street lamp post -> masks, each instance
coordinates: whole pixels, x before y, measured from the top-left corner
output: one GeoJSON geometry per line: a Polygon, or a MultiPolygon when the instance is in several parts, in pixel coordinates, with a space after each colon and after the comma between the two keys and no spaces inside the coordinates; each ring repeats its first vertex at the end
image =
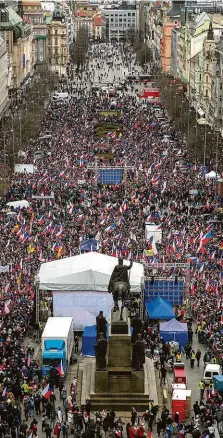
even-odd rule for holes
{"type": "Polygon", "coordinates": [[[189,144],[190,136],[190,114],[191,110],[189,108],[188,113],[188,128],[187,126],[188,132],[188,142],[189,144]]]}
{"type": "MultiPolygon", "coordinates": [[[[14,131],[12,130],[10,131],[3,131],[3,156],[4,154],[3,158],[4,162],[3,160],[4,166],[4,195],[6,195],[6,179],[7,181],[6,174],[6,138],[7,134],[11,134],[13,131],[13,135],[14,135],[14,131]]],[[[14,164],[14,159],[13,162],[14,164]]]]}
{"type": "Polygon", "coordinates": [[[21,150],[22,142],[22,128],[21,119],[21,115],[19,118],[19,140],[20,148],[21,150]]]}
{"type": "Polygon", "coordinates": [[[13,156],[13,167],[15,163],[15,142],[14,129],[11,129],[12,137],[12,142],[13,156]]]}
{"type": "Polygon", "coordinates": [[[219,127],[217,130],[217,134],[216,149],[216,161],[215,166],[216,180],[215,193],[215,197],[217,197],[217,182],[218,166],[218,158],[219,142],[219,127]]]}
{"type": "Polygon", "coordinates": [[[204,140],[204,152],[203,163],[205,167],[206,164],[206,157],[207,141],[207,126],[205,123],[205,127],[204,140]]]}

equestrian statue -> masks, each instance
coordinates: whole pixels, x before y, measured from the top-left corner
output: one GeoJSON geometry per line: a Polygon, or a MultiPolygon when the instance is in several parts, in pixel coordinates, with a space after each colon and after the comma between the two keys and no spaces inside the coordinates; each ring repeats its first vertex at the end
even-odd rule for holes
{"type": "Polygon", "coordinates": [[[130,283],[128,273],[128,269],[129,271],[132,267],[133,263],[131,260],[129,266],[124,265],[123,263],[123,259],[119,257],[118,261],[118,265],[116,265],[113,271],[109,282],[108,289],[109,293],[113,294],[114,305],[113,312],[119,311],[118,302],[120,299],[122,303],[121,307],[120,320],[124,319],[123,318],[123,310],[125,306],[125,303],[128,298],[130,291],[130,283]]]}

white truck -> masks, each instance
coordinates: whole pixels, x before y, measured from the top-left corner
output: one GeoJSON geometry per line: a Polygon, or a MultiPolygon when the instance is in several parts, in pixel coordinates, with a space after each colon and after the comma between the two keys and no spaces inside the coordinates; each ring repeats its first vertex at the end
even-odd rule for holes
{"type": "Polygon", "coordinates": [[[74,344],[74,340],[73,317],[49,317],[43,332],[41,341],[42,353],[42,375],[48,375],[51,369],[56,369],[60,370],[62,364],[63,371],[66,372],[69,365],[74,344]]]}

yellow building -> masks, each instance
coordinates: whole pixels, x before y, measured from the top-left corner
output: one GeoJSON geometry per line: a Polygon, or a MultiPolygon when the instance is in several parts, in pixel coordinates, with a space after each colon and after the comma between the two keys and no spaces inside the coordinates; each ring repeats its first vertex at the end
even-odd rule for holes
{"type": "Polygon", "coordinates": [[[33,43],[34,59],[35,65],[45,64],[48,60],[47,49],[47,39],[48,31],[47,26],[45,22],[45,17],[44,12],[42,9],[40,0],[18,0],[18,12],[21,17],[28,23],[32,24],[33,28],[33,38],[34,36],[33,43]]]}
{"type": "Polygon", "coordinates": [[[46,20],[48,27],[48,51],[49,63],[51,70],[56,71],[60,74],[64,74],[66,70],[66,66],[68,59],[67,34],[67,27],[63,13],[59,9],[55,9],[54,15],[47,15],[46,20]]]}
{"type": "Polygon", "coordinates": [[[33,40],[32,25],[25,22],[11,7],[7,7],[4,3],[1,3],[0,12],[1,16],[0,29],[7,43],[8,57],[8,81],[9,95],[16,100],[17,96],[17,91],[33,73],[34,66],[33,57],[33,40]]]}

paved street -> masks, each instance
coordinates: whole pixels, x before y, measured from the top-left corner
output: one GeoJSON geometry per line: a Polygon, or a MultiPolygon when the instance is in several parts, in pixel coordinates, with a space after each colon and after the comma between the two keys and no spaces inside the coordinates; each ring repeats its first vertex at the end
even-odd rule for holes
{"type": "Polygon", "coordinates": [[[186,374],[188,381],[188,389],[191,389],[192,391],[191,407],[193,408],[193,404],[197,401],[199,402],[200,400],[200,396],[199,383],[203,376],[204,369],[203,364],[203,357],[206,350],[205,346],[203,346],[203,344],[198,343],[198,338],[196,334],[195,333],[195,325],[194,323],[193,329],[194,333],[193,338],[193,348],[195,352],[195,354],[198,348],[200,349],[202,354],[201,355],[200,365],[198,368],[195,362],[195,364],[194,369],[191,369],[190,364],[190,360],[188,359],[186,360],[184,355],[184,360],[186,372],[186,374]]]}

